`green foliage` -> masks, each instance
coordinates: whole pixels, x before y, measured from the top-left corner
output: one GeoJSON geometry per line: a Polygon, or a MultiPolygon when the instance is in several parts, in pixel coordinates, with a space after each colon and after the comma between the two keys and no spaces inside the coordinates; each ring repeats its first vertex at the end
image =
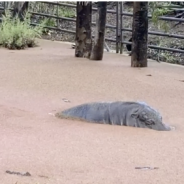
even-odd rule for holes
{"type": "Polygon", "coordinates": [[[167,3],[169,2],[149,2],[149,6],[151,10],[152,18],[152,23],[153,21],[154,25],[158,27],[158,29],[163,29],[166,33],[169,29],[169,26],[167,22],[165,21],[159,20],[159,17],[165,15],[169,14],[169,13],[173,11],[170,8],[170,4],[167,3]]]}
{"type": "Polygon", "coordinates": [[[46,18],[45,21],[45,26],[52,27],[56,26],[56,23],[55,19],[51,18],[46,18]]]}
{"type": "Polygon", "coordinates": [[[62,17],[72,18],[76,16],[75,10],[70,8],[64,7],[60,7],[58,11],[58,15],[62,17]]]}
{"type": "Polygon", "coordinates": [[[152,16],[152,20],[155,25],[156,26],[160,29],[162,29],[167,32],[169,29],[169,27],[168,22],[160,20],[159,19],[160,16],[171,14],[174,10],[179,10],[183,9],[183,6],[179,5],[176,5],[170,2],[162,2],[156,1],[158,2],[149,2],[149,7],[151,11],[152,16]]]}
{"type": "Polygon", "coordinates": [[[12,19],[11,14],[9,11],[5,11],[5,16],[3,16],[1,25],[0,30],[0,45],[1,45],[9,49],[23,49],[27,47],[32,47],[36,45],[36,38],[41,37],[44,25],[45,25],[45,21],[42,22],[39,26],[33,27],[30,26],[30,15],[28,14],[26,14],[25,19],[23,22],[20,21],[18,17],[13,18],[12,19]]]}
{"type": "MultiPolygon", "coordinates": [[[[52,18],[45,18],[44,21],[45,22],[44,26],[51,27],[55,27],[56,25],[56,20],[52,18]]],[[[49,33],[49,29],[48,28],[44,28],[42,33],[44,34],[48,34],[49,33]]]]}
{"type": "Polygon", "coordinates": [[[162,54],[161,52],[161,56],[164,58],[162,60],[169,63],[178,64],[177,60],[172,54],[167,52],[163,52],[162,54]]]}

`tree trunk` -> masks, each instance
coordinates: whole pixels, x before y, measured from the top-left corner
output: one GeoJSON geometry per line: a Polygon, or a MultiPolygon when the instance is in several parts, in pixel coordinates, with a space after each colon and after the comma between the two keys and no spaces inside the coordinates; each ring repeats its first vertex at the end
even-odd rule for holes
{"type": "Polygon", "coordinates": [[[132,46],[131,63],[131,67],[147,67],[147,47],[148,29],[148,2],[134,2],[133,20],[132,29],[133,29],[132,34],[132,46]]]}
{"type": "Polygon", "coordinates": [[[98,2],[97,16],[96,19],[96,28],[95,35],[94,46],[93,46],[90,59],[93,60],[102,60],[103,56],[104,49],[105,33],[106,17],[107,6],[107,2],[98,2]]]}
{"type": "Polygon", "coordinates": [[[76,38],[75,42],[76,42],[75,52],[75,56],[77,57],[81,57],[90,58],[91,50],[92,46],[91,29],[92,11],[92,2],[77,2],[77,10],[76,27],[76,38]]]}
{"type": "Polygon", "coordinates": [[[21,21],[24,21],[24,17],[26,12],[28,9],[29,2],[14,2],[13,17],[15,18],[17,15],[21,21]]]}

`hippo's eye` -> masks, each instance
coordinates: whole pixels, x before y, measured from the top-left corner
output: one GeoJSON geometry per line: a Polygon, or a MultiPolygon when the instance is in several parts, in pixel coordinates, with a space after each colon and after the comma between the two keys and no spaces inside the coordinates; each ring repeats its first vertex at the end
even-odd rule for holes
{"type": "Polygon", "coordinates": [[[148,125],[154,125],[156,123],[151,119],[149,120],[147,120],[146,123],[148,125]]]}

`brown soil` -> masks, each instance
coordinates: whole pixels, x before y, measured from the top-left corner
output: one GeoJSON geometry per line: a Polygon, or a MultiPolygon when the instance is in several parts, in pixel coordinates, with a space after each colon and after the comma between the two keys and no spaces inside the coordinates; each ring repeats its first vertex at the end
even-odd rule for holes
{"type": "Polygon", "coordinates": [[[16,51],[1,49],[0,74],[0,94],[1,98],[0,105],[0,157],[1,161],[0,178],[0,183],[7,184],[52,184],[131,184],[139,183],[156,184],[184,184],[183,169],[184,159],[183,155],[184,149],[184,118],[183,114],[184,104],[184,87],[183,78],[184,67],[151,61],[149,61],[149,67],[140,69],[130,67],[130,57],[105,52],[103,61],[96,62],[74,57],[74,51],[69,44],[40,40],[40,47],[26,50],[16,51]],[[146,129],[95,124],[71,120],[56,119],[52,114],[64,109],[87,102],[100,101],[113,101],[115,100],[140,100],[146,102],[160,111],[165,121],[172,126],[176,127],[176,131],[163,132],[146,129]],[[11,174],[11,172],[30,173],[31,176],[11,174]],[[158,169],[140,169],[141,167],[158,169]],[[71,101],[63,100],[63,97],[71,101]]]}

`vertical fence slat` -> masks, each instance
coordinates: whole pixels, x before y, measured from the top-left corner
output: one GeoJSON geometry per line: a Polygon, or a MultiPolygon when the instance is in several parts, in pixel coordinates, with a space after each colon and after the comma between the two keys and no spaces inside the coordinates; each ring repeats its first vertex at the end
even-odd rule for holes
{"type": "Polygon", "coordinates": [[[124,53],[123,52],[123,41],[122,43],[123,39],[123,29],[122,31],[123,27],[123,14],[122,16],[123,10],[123,2],[120,2],[120,26],[121,30],[120,35],[120,43],[121,41],[120,46],[120,54],[124,53]]]}
{"type": "MultiPolygon", "coordinates": [[[[108,25],[107,23],[106,28],[114,29],[115,31],[115,39],[106,37],[105,40],[111,42],[115,43],[116,54],[117,53],[123,54],[123,47],[124,45],[130,43],[126,41],[125,41],[123,36],[125,31],[130,31],[132,30],[128,28],[124,28],[123,19],[124,16],[128,16],[132,17],[133,14],[128,12],[124,12],[123,2],[121,1],[120,3],[116,2],[116,10],[111,10],[107,9],[107,13],[111,13],[116,16],[116,26],[108,25]],[[121,32],[120,30],[120,35],[118,35],[119,29],[119,28],[123,31],[121,32]],[[118,9],[120,9],[120,12],[118,13],[118,9]],[[118,14],[121,14],[120,17],[118,14]],[[120,6],[119,8],[117,7],[120,6]]],[[[45,13],[38,13],[34,12],[34,10],[28,12],[34,15],[53,18],[58,20],[57,21],[57,26],[53,27],[49,26],[46,26],[46,28],[60,31],[61,32],[66,32],[70,33],[75,34],[75,31],[70,30],[66,29],[60,29],[59,23],[61,19],[69,21],[76,21],[71,18],[59,17],[59,7],[63,7],[64,6],[74,8],[72,7],[76,7],[76,5],[64,3],[59,3],[59,1],[55,2],[47,2],[39,1],[37,5],[37,11],[42,12],[43,12],[42,4],[46,3],[47,4],[57,5],[56,15],[55,16],[46,14],[45,13]]],[[[155,35],[160,35],[160,36],[176,38],[183,39],[184,36],[182,35],[165,33],[161,32],[149,31],[148,34],[155,35]]],[[[183,50],[179,49],[166,48],[160,47],[154,45],[150,45],[149,48],[156,49],[166,50],[181,53],[183,53],[183,50]]],[[[179,18],[167,17],[161,16],[163,17],[159,17],[160,20],[183,22],[184,22],[184,19],[179,18]]],[[[8,9],[12,11],[12,4],[14,3],[8,2],[3,2],[3,9],[6,10],[8,9]]],[[[97,8],[93,8],[92,7],[93,11],[97,11],[97,8]]],[[[38,25],[35,23],[31,23],[31,25],[38,25]]],[[[32,5],[32,8],[35,9],[35,5],[32,5]]],[[[147,18],[151,18],[150,14],[147,18]]],[[[2,20],[2,17],[0,17],[0,20],[2,20]]]]}
{"type": "Polygon", "coordinates": [[[119,6],[119,2],[117,2],[116,5],[116,53],[119,53],[119,41],[117,40],[119,40],[118,36],[119,28],[119,20],[118,16],[119,18],[118,12],[119,6]]]}
{"type": "MultiPolygon", "coordinates": [[[[58,20],[59,14],[59,7],[57,3],[57,10],[56,9],[57,13],[57,28],[59,28],[59,18],[58,20]]],[[[57,1],[58,4],[60,2],[57,1]]]]}

